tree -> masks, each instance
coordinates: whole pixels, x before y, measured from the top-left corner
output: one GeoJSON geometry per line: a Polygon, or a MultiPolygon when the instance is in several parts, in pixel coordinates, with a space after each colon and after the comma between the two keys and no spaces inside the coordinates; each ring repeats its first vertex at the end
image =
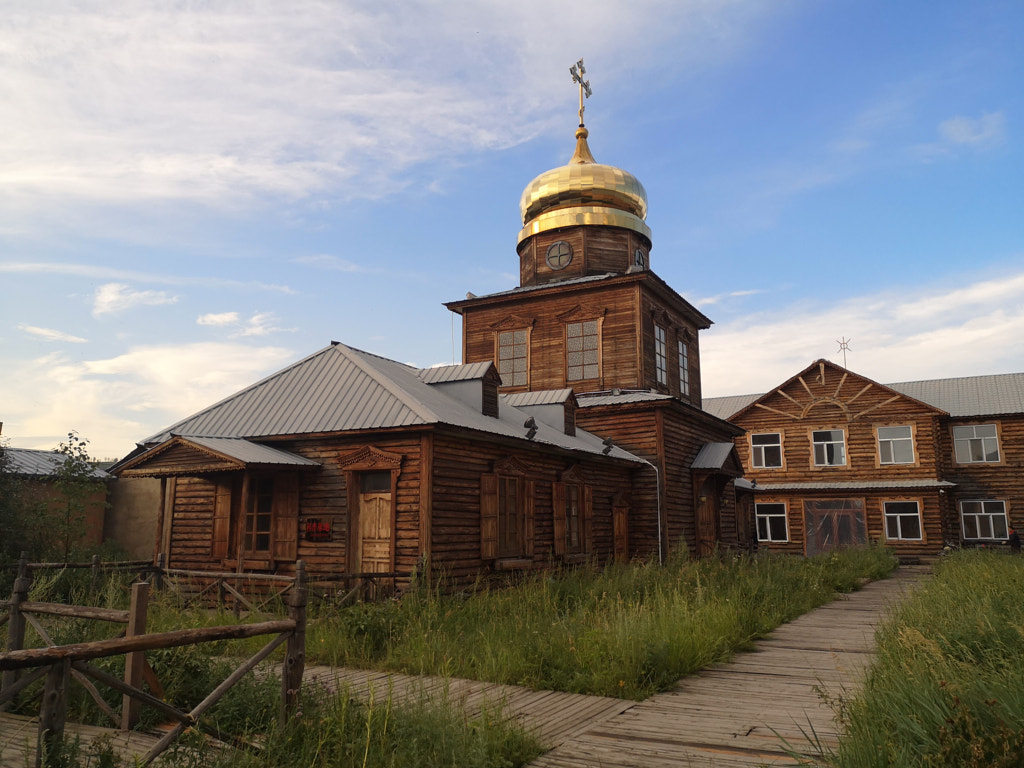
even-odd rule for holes
{"type": "Polygon", "coordinates": [[[27,521],[22,513],[24,505],[21,483],[13,471],[10,458],[5,449],[6,445],[0,442],[0,530],[3,534],[0,538],[0,565],[16,561],[27,544],[27,521]]]}
{"type": "Polygon", "coordinates": [[[52,475],[53,481],[60,498],[60,505],[55,511],[57,519],[53,520],[60,555],[65,562],[69,561],[85,535],[86,508],[93,501],[97,492],[105,484],[96,474],[87,450],[88,440],[71,431],[66,441],[59,444],[56,452],[65,456],[52,475]]]}

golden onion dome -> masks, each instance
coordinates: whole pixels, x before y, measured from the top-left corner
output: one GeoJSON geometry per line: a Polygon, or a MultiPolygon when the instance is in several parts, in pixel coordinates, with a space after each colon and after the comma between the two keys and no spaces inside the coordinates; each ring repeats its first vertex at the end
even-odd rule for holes
{"type": "Polygon", "coordinates": [[[524,227],[519,236],[519,242],[530,236],[552,229],[583,224],[613,226],[635,230],[650,239],[650,231],[644,222],[647,211],[647,197],[643,186],[635,176],[621,169],[596,162],[587,143],[589,132],[581,125],[576,132],[577,142],[575,152],[567,165],[544,172],[528,184],[521,197],[520,206],[524,227]]]}

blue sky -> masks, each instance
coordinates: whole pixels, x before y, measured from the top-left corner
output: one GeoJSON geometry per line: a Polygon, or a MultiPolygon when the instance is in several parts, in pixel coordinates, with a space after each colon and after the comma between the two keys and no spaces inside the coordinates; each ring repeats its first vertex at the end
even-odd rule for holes
{"type": "Polygon", "coordinates": [[[585,113],[596,159],[632,171],[649,192],[653,269],[716,322],[701,338],[704,392],[709,396],[765,391],[821,356],[842,362],[837,339],[850,339],[849,367],[881,382],[1024,371],[1024,179],[1022,159],[1024,5],[1017,2],[731,0],[337,2],[326,0],[117,3],[37,0],[9,4],[0,18],[0,416],[11,445],[51,449],[73,428],[99,457],[123,456],[139,439],[336,340],[419,366],[450,362],[460,351],[459,328],[442,302],[511,288],[517,281],[518,199],[532,177],[569,160],[579,98],[567,70],[582,55],[594,91],[585,113]]]}

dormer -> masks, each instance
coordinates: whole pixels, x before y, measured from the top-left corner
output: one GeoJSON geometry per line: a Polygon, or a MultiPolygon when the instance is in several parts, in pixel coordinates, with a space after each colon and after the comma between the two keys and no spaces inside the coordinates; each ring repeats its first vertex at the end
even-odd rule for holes
{"type": "Polygon", "coordinates": [[[489,417],[499,418],[499,405],[498,388],[500,384],[500,377],[494,364],[489,361],[469,364],[442,366],[421,370],[418,375],[423,382],[441,391],[447,396],[489,417]]]}
{"type": "Polygon", "coordinates": [[[504,395],[505,403],[527,413],[544,424],[561,431],[568,436],[576,436],[575,416],[578,405],[576,397],[571,387],[564,389],[516,393],[504,395]]]}

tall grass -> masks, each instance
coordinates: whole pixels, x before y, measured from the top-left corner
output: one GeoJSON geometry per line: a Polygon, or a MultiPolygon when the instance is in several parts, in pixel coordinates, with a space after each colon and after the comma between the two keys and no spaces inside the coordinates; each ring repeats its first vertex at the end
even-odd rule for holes
{"type": "Polygon", "coordinates": [[[851,701],[841,702],[840,713],[846,732],[834,754],[823,756],[830,764],[847,768],[883,768],[957,766],[995,768],[1024,765],[1024,558],[983,551],[962,551],[942,560],[935,568],[935,576],[895,612],[890,622],[879,633],[879,652],[861,693],[851,701]]]}
{"type": "Polygon", "coordinates": [[[678,679],[714,662],[722,661],[783,622],[832,599],[836,592],[855,590],[861,579],[885,576],[896,563],[883,549],[847,550],[806,559],[783,556],[689,559],[681,556],[665,565],[635,564],[541,576],[510,589],[481,591],[465,596],[449,596],[427,590],[415,590],[398,602],[360,606],[321,616],[309,625],[307,657],[311,662],[427,674],[458,676],[544,689],[641,699],[672,686],[678,679]]]}

